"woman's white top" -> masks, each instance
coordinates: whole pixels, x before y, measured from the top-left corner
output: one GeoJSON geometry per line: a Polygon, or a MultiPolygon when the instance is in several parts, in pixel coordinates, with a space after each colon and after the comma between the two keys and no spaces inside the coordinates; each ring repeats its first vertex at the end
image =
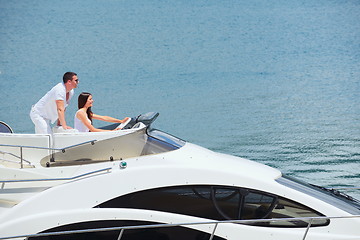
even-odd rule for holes
{"type": "MultiPolygon", "coordinates": [[[[74,128],[78,130],[80,132],[89,132],[89,128],[86,127],[82,121],[78,118],[77,117],[77,113],[81,110],[78,110],[75,115],[74,120],[74,128]]],[[[89,120],[87,116],[87,121],[91,124],[90,118],[89,120]]]]}

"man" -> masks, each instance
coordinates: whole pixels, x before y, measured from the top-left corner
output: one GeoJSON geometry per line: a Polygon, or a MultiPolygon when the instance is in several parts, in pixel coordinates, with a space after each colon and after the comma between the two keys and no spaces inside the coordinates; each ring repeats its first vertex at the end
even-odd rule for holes
{"type": "Polygon", "coordinates": [[[73,89],[77,87],[79,80],[76,73],[72,72],[66,72],[63,77],[63,82],[59,83],[55,86],[40,99],[32,108],[30,113],[30,117],[33,122],[35,126],[35,133],[40,134],[52,134],[50,123],[54,123],[58,119],[58,125],[62,127],[64,130],[73,129],[67,125],[65,118],[65,110],[68,105],[70,100],[74,93],[73,89]]]}

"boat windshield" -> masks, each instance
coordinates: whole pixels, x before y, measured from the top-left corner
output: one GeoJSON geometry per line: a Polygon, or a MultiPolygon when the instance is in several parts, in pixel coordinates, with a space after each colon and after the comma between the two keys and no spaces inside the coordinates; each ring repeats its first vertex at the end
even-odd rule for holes
{"type": "Polygon", "coordinates": [[[169,134],[156,129],[152,129],[148,128],[147,131],[147,138],[145,146],[143,148],[141,155],[145,155],[161,153],[176,150],[180,148],[185,145],[186,142],[176,137],[169,134]]]}
{"type": "Polygon", "coordinates": [[[276,181],[281,184],[291,188],[309,195],[328,203],[341,209],[351,214],[358,215],[360,214],[360,201],[346,194],[340,192],[336,190],[322,187],[310,184],[289,176],[284,175],[276,180],[276,181]]]}
{"type": "Polygon", "coordinates": [[[186,141],[182,140],[179,138],[164,132],[157,129],[148,128],[147,133],[150,137],[154,138],[175,148],[180,148],[185,145],[186,141]]]}

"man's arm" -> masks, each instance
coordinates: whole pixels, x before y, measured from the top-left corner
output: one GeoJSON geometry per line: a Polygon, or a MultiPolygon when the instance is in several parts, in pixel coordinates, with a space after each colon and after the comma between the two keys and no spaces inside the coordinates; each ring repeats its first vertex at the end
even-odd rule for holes
{"type": "Polygon", "coordinates": [[[58,115],[58,121],[59,125],[60,125],[65,129],[71,129],[71,127],[67,126],[65,118],[65,112],[64,101],[62,100],[56,100],[57,111],[58,115]]]}

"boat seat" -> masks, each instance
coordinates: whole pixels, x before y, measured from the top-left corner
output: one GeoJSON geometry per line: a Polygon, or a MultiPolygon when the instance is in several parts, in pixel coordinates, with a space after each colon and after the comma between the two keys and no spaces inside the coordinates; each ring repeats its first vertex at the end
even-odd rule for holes
{"type": "Polygon", "coordinates": [[[0,121],[0,133],[13,133],[13,131],[11,127],[9,125],[2,121],[0,121]]]}

